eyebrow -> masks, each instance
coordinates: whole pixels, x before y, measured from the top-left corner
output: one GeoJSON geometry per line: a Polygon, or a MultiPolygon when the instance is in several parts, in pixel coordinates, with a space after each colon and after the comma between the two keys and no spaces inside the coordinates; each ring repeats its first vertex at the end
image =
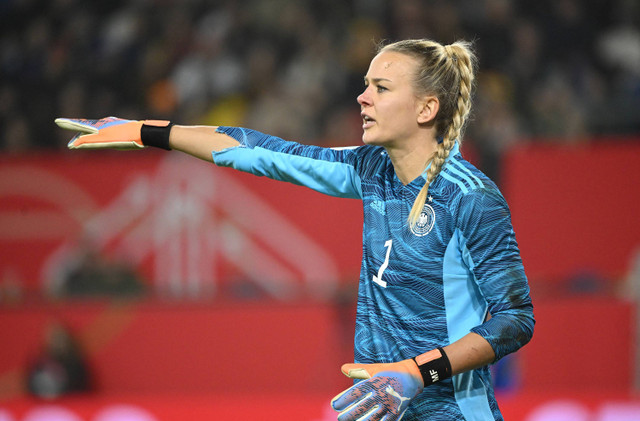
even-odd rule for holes
{"type": "MultiPolygon", "coordinates": [[[[372,81],[370,82],[378,83],[384,81],[389,82],[393,82],[389,79],[385,78],[374,78],[370,80],[372,81]]],[[[365,75],[364,80],[364,82],[367,83],[368,81],[367,77],[365,75]]]]}

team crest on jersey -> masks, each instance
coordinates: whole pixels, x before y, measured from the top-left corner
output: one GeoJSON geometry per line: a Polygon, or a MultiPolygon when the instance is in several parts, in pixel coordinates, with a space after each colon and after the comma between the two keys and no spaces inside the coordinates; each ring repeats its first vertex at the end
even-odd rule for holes
{"type": "Polygon", "coordinates": [[[433,228],[435,224],[436,215],[434,210],[429,204],[425,204],[423,209],[421,213],[415,226],[411,226],[411,230],[415,236],[424,236],[428,234],[433,228]]]}

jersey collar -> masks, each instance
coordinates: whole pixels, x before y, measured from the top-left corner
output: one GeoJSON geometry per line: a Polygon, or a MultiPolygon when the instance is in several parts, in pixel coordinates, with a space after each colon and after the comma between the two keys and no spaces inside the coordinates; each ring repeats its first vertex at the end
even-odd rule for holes
{"type": "MultiPolygon", "coordinates": [[[[450,152],[443,166],[444,167],[449,161],[452,157],[453,156],[460,153],[460,144],[458,140],[456,140],[453,147],[450,152]]],[[[421,175],[423,179],[425,179],[426,181],[428,171],[431,166],[431,162],[430,160],[427,166],[421,175]]]]}

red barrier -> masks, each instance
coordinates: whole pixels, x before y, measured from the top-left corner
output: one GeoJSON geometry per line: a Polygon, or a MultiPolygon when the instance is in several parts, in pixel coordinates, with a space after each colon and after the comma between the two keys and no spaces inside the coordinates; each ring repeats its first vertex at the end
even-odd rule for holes
{"type": "Polygon", "coordinates": [[[0,348],[0,399],[22,394],[28,362],[40,348],[49,324],[54,321],[63,323],[76,335],[89,361],[96,390],[102,393],[227,393],[237,391],[256,393],[277,389],[283,393],[332,393],[349,383],[340,372],[340,365],[353,359],[353,311],[310,302],[287,305],[265,302],[230,305],[180,304],[146,302],[142,303],[71,303],[60,305],[25,306],[0,311],[0,337],[6,338],[0,348]]]}
{"type": "Polygon", "coordinates": [[[514,227],[528,276],[538,281],[561,281],[579,273],[591,272],[608,279],[617,279],[624,276],[633,253],[640,245],[640,189],[640,142],[618,142],[611,140],[597,143],[563,146],[547,144],[535,144],[519,147],[509,152],[504,161],[503,190],[512,211],[514,227]]]}
{"type": "MultiPolygon", "coordinates": [[[[349,383],[339,372],[340,364],[351,360],[353,347],[354,308],[306,302],[287,305],[264,302],[231,305],[181,304],[145,302],[141,303],[76,303],[25,306],[0,310],[0,337],[7,338],[0,349],[0,398],[22,395],[28,360],[38,350],[50,321],[62,321],[77,335],[91,365],[97,390],[103,393],[226,393],[242,390],[258,393],[275,387],[285,393],[333,393],[349,383]]],[[[535,304],[536,328],[532,341],[516,354],[509,376],[517,379],[511,387],[514,392],[567,391],[581,392],[605,388],[616,393],[625,393],[632,389],[635,348],[634,335],[634,308],[630,302],[601,298],[541,300],[535,304]]]]}
{"type": "Polygon", "coordinates": [[[519,361],[521,389],[528,391],[566,393],[566,391],[580,392],[606,389],[615,393],[625,393],[633,389],[636,348],[638,345],[635,340],[635,303],[610,298],[592,297],[542,300],[533,303],[536,320],[535,332],[532,341],[516,354],[519,361]]]}

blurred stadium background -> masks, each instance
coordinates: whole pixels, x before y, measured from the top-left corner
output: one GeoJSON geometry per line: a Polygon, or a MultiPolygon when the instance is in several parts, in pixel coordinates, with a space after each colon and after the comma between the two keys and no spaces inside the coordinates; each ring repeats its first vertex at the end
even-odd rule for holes
{"type": "Polygon", "coordinates": [[[69,135],[52,124],[55,117],[119,117],[169,119],[177,123],[243,125],[301,142],[335,146],[359,144],[361,125],[356,101],[376,40],[427,36],[448,44],[458,38],[474,39],[481,62],[475,110],[465,138],[464,155],[497,181],[511,206],[515,229],[532,290],[537,323],[533,341],[520,352],[494,366],[496,388],[506,420],[640,421],[640,373],[637,305],[640,293],[640,4],[635,0],[542,0],[534,2],[499,0],[252,0],[244,1],[166,0],[98,1],[56,0],[0,0],[0,421],[212,420],[335,420],[328,400],[350,383],[338,373],[340,364],[350,360],[360,255],[361,210],[357,201],[332,199],[292,186],[243,175],[172,154],[149,151],[135,153],[66,151],[69,135]]]}

